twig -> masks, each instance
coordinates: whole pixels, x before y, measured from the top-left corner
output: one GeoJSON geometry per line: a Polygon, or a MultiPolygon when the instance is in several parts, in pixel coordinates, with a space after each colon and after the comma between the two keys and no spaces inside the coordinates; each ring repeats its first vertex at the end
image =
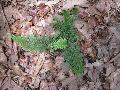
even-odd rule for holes
{"type": "Polygon", "coordinates": [[[0,3],[2,8],[3,14],[7,22],[7,24],[9,28],[10,32],[11,30],[9,20],[8,21],[7,17],[5,13],[4,6],[3,7],[2,3],[0,3]]]}
{"type": "Polygon", "coordinates": [[[120,53],[117,54],[117,55],[110,60],[110,62],[112,62],[120,58],[120,53]]]}

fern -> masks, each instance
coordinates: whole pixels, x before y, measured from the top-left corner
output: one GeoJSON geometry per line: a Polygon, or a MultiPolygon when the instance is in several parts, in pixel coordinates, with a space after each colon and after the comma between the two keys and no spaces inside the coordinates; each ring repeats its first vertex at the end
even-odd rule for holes
{"type": "Polygon", "coordinates": [[[54,51],[58,49],[62,49],[65,62],[66,63],[68,64],[70,68],[75,74],[75,75],[80,76],[82,75],[84,70],[83,63],[82,53],[80,53],[80,49],[78,45],[76,44],[77,42],[78,36],[75,30],[74,23],[75,19],[75,15],[78,10],[74,9],[70,11],[68,11],[64,10],[62,14],[64,18],[65,19],[61,20],[58,18],[54,19],[54,23],[53,24],[56,29],[59,30],[59,34],[58,35],[53,37],[54,38],[50,38],[45,36],[37,36],[31,35],[26,37],[20,36],[12,35],[12,37],[11,37],[13,40],[14,41],[25,50],[35,52],[42,52],[48,50],[52,50],[54,51]],[[73,11],[75,10],[77,11],[73,11]]]}
{"type": "Polygon", "coordinates": [[[64,18],[64,20],[59,20],[61,19],[57,18],[54,20],[54,27],[58,30],[59,30],[60,33],[58,37],[59,38],[61,37],[66,39],[68,43],[68,47],[65,48],[63,52],[63,56],[64,56],[65,63],[67,63],[70,68],[73,72],[74,73],[76,74],[74,75],[81,76],[82,76],[84,69],[82,54],[81,52],[80,54],[80,49],[78,45],[76,44],[77,42],[78,36],[75,30],[74,24],[75,18],[75,14],[77,10],[75,9],[72,11],[68,11],[64,10],[62,14],[64,18]],[[75,12],[73,11],[76,10],[75,12]]]}
{"type": "Polygon", "coordinates": [[[79,12],[79,8],[77,7],[75,7],[71,9],[70,12],[71,15],[77,16],[77,15],[79,12]]]}
{"type": "Polygon", "coordinates": [[[61,39],[58,39],[54,38],[56,37],[50,38],[43,36],[36,36],[32,35],[25,37],[21,36],[17,36],[13,35],[12,36],[13,41],[14,41],[21,47],[25,50],[33,52],[42,52],[48,50],[54,51],[58,49],[65,49],[67,46],[67,40],[65,39],[59,38],[61,39]]]}
{"type": "Polygon", "coordinates": [[[70,15],[70,12],[65,10],[64,9],[63,14],[64,20],[60,20],[59,18],[55,18],[54,22],[53,23],[55,28],[60,31],[60,33],[59,37],[65,38],[69,41],[67,42],[75,42],[77,39],[76,31],[73,29],[75,29],[74,25],[75,27],[74,22],[75,19],[73,15],[70,15]]]}
{"type": "Polygon", "coordinates": [[[28,41],[26,37],[16,36],[17,35],[12,35],[12,37],[11,37],[13,40],[14,41],[21,46],[25,46],[25,49],[26,47],[28,43],[27,44],[28,41]]]}
{"type": "Polygon", "coordinates": [[[80,54],[80,49],[78,45],[76,44],[72,44],[67,48],[65,49],[63,53],[64,59],[66,64],[68,64],[70,68],[75,74],[75,75],[80,76],[82,76],[84,69],[83,64],[83,60],[81,52],[80,54]]]}
{"type": "Polygon", "coordinates": [[[53,42],[49,44],[49,48],[53,49],[54,50],[61,49],[65,49],[66,48],[68,44],[67,45],[67,40],[62,38],[58,39],[58,40],[53,42]]]}
{"type": "Polygon", "coordinates": [[[45,37],[39,36],[41,37],[32,35],[26,37],[20,36],[12,35],[12,37],[11,37],[13,40],[14,41],[25,50],[35,52],[42,52],[48,49],[48,44],[50,44],[50,39],[49,38],[44,36],[45,37]]]}

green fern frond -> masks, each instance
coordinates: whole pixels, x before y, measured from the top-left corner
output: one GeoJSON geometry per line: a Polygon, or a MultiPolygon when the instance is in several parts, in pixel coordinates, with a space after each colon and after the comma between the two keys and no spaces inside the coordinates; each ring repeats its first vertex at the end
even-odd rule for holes
{"type": "Polygon", "coordinates": [[[70,12],[65,10],[64,10],[62,14],[63,14],[64,20],[60,20],[59,18],[55,18],[53,23],[55,28],[58,30],[59,30],[60,34],[59,37],[65,38],[69,41],[67,42],[75,42],[77,39],[76,31],[73,29],[75,29],[74,25],[75,27],[74,23],[75,19],[73,15],[70,15],[70,12]]]}
{"type": "Polygon", "coordinates": [[[75,7],[71,9],[70,12],[71,15],[75,15],[76,16],[79,12],[79,8],[77,7],[75,7]]]}
{"type": "Polygon", "coordinates": [[[53,42],[50,44],[49,45],[50,48],[54,50],[60,49],[64,49],[68,46],[67,41],[66,39],[61,38],[57,40],[58,41],[53,42]]]}
{"type": "Polygon", "coordinates": [[[13,40],[14,41],[21,47],[25,50],[35,52],[42,52],[46,50],[47,50],[48,46],[49,42],[50,44],[50,39],[49,38],[44,36],[45,37],[40,36],[36,36],[32,35],[26,37],[20,36],[12,35],[12,37],[11,37],[13,40]]]}
{"type": "Polygon", "coordinates": [[[26,45],[27,43],[27,38],[25,37],[18,36],[12,35],[12,37],[10,38],[14,39],[12,40],[16,42],[22,46],[26,45]]]}
{"type": "Polygon", "coordinates": [[[74,13],[74,10],[70,12],[71,11],[68,11],[64,10],[62,14],[64,18],[64,20],[62,20],[58,18],[57,17],[54,21],[54,26],[58,31],[59,29],[60,35],[59,33],[59,38],[61,37],[66,39],[68,43],[68,47],[65,48],[63,52],[64,59],[67,64],[73,72],[74,73],[76,74],[74,75],[81,76],[82,76],[84,69],[82,54],[80,51],[80,49],[78,45],[76,44],[77,42],[78,36],[75,30],[75,26],[74,23],[75,19],[75,15],[74,15],[77,11],[77,9],[74,13]]]}
{"type": "Polygon", "coordinates": [[[82,54],[81,52],[80,54],[80,49],[78,45],[76,44],[71,44],[70,47],[66,48],[63,53],[64,59],[66,64],[67,63],[68,64],[71,70],[72,70],[74,74],[78,76],[82,76],[84,71],[83,59],[82,54]]]}

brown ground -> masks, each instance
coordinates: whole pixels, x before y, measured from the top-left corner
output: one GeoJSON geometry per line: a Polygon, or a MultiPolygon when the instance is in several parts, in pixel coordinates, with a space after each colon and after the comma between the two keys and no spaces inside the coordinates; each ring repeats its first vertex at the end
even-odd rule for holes
{"type": "Polygon", "coordinates": [[[0,11],[0,90],[120,90],[120,32],[120,0],[56,0],[52,1],[42,0],[0,0],[0,11]],[[79,7],[80,11],[78,17],[75,24],[76,28],[79,32],[79,35],[82,37],[81,46],[82,53],[84,54],[84,65],[85,69],[84,74],[82,78],[78,78],[72,73],[70,69],[65,66],[63,62],[64,58],[60,55],[56,53],[55,57],[50,56],[47,52],[39,53],[32,53],[24,51],[15,43],[10,39],[10,34],[12,33],[25,36],[31,33],[42,35],[46,35],[49,36],[54,34],[55,32],[50,23],[51,23],[54,16],[57,16],[58,13],[64,9],[69,9],[75,6],[79,7]]]}

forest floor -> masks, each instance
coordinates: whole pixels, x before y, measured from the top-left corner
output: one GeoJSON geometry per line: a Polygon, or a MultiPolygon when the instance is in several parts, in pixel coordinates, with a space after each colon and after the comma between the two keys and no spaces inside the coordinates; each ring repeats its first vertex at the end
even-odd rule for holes
{"type": "Polygon", "coordinates": [[[0,0],[0,90],[120,90],[120,1],[118,0],[0,0]],[[45,35],[50,36],[55,34],[55,28],[51,24],[54,17],[59,16],[59,13],[63,10],[67,10],[75,7],[79,8],[77,19],[75,21],[75,27],[78,33],[81,38],[80,43],[80,48],[83,55],[84,63],[84,73],[82,77],[77,77],[64,63],[64,57],[58,52],[55,53],[54,57],[50,55],[50,54],[46,52],[38,53],[34,53],[24,50],[15,43],[10,37],[11,34],[26,36],[32,33],[39,35],[45,35]],[[38,16],[35,16],[37,12],[38,16]]]}

